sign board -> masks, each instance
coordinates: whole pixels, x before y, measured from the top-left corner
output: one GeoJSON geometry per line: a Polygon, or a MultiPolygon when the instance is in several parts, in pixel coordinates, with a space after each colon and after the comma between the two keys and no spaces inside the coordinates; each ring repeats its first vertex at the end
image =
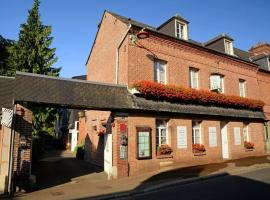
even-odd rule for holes
{"type": "Polygon", "coordinates": [[[2,115],[1,124],[9,128],[11,128],[13,115],[13,110],[8,109],[4,108],[2,108],[2,115]]]}
{"type": "Polygon", "coordinates": [[[187,127],[185,126],[177,126],[177,148],[187,148],[187,127]]]}
{"type": "Polygon", "coordinates": [[[120,156],[120,158],[123,159],[127,159],[127,146],[122,146],[121,144],[120,148],[120,152],[119,150],[120,156]]]}
{"type": "Polygon", "coordinates": [[[217,136],[216,127],[209,127],[208,132],[209,130],[209,146],[212,147],[217,147],[217,136]]]}
{"type": "Polygon", "coordinates": [[[234,127],[234,144],[237,145],[241,145],[241,138],[240,131],[240,127],[234,127]]]}

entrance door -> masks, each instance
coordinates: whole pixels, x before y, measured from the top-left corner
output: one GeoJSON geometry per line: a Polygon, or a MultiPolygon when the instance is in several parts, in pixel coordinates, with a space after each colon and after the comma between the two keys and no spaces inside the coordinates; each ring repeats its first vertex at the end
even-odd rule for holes
{"type": "Polygon", "coordinates": [[[221,137],[222,149],[222,153],[223,159],[228,159],[229,157],[229,153],[228,140],[227,127],[227,123],[223,122],[221,122],[221,137]]]}
{"type": "Polygon", "coordinates": [[[112,165],[112,134],[105,134],[104,137],[104,170],[109,176],[111,175],[112,165]]]}

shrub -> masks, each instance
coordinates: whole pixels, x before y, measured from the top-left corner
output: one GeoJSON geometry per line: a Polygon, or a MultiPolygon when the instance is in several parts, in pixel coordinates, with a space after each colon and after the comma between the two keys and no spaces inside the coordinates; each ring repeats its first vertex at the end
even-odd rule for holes
{"type": "Polygon", "coordinates": [[[74,153],[77,159],[83,160],[84,159],[85,149],[85,144],[83,143],[81,144],[76,146],[74,150],[74,153]]]}
{"type": "Polygon", "coordinates": [[[238,96],[221,94],[209,91],[210,90],[197,90],[174,85],[164,85],[156,82],[146,81],[137,81],[132,85],[141,93],[139,94],[145,98],[156,100],[162,100],[177,103],[196,104],[207,105],[211,105],[225,107],[244,109],[255,110],[262,111],[265,104],[263,101],[240,97],[238,96]]]}

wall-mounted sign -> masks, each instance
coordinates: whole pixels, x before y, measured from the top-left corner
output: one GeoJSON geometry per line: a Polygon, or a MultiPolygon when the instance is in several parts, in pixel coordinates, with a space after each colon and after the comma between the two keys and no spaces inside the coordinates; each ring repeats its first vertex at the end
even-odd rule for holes
{"type": "Polygon", "coordinates": [[[1,124],[5,126],[10,128],[12,124],[13,112],[14,111],[6,108],[2,108],[2,115],[1,124]]]}
{"type": "Polygon", "coordinates": [[[208,131],[209,129],[209,146],[212,147],[217,147],[217,134],[216,127],[209,127],[208,131]]]}
{"type": "Polygon", "coordinates": [[[137,158],[140,159],[147,159],[152,157],[152,150],[151,133],[151,129],[148,127],[137,127],[137,158]]]}
{"type": "Polygon", "coordinates": [[[126,124],[120,123],[120,133],[126,133],[127,130],[125,129],[127,129],[126,124]]]}
{"type": "Polygon", "coordinates": [[[120,158],[123,159],[127,159],[127,146],[122,146],[121,144],[120,149],[120,158]]]}
{"type": "Polygon", "coordinates": [[[185,126],[177,126],[177,148],[187,148],[187,127],[185,126]]]}
{"type": "Polygon", "coordinates": [[[234,127],[234,144],[237,145],[241,145],[241,140],[240,127],[234,127]]]}

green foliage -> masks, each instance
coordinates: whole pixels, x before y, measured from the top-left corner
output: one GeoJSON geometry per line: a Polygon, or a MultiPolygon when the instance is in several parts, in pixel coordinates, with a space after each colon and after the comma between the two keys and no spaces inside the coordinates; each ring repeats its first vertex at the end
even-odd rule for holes
{"type": "MultiPolygon", "coordinates": [[[[43,74],[53,76],[59,76],[61,68],[53,68],[52,66],[57,60],[55,54],[56,48],[49,48],[53,41],[53,37],[51,37],[51,27],[43,25],[40,19],[39,8],[40,0],[34,0],[33,6],[28,12],[28,17],[26,23],[22,24],[20,28],[19,39],[15,44],[8,47],[9,58],[8,61],[8,66],[13,66],[9,74],[14,75],[16,71],[19,71],[32,73],[43,74]]],[[[40,131],[45,131],[53,135],[54,129],[54,122],[57,118],[57,110],[50,108],[45,108],[35,107],[29,104],[28,103],[30,109],[33,111],[33,134],[36,135],[40,131]]]]}
{"type": "Polygon", "coordinates": [[[85,143],[84,142],[80,144],[75,147],[74,152],[75,155],[77,159],[83,160],[84,159],[85,149],[85,143]]]}
{"type": "Polygon", "coordinates": [[[53,69],[52,66],[57,60],[55,54],[56,48],[49,48],[52,43],[53,37],[50,36],[51,32],[51,27],[43,25],[40,19],[39,9],[40,1],[38,0],[34,0],[34,4],[31,10],[27,11],[29,12],[28,18],[26,23],[22,24],[19,35],[19,39],[17,43],[9,48],[10,57],[9,62],[9,66],[13,66],[14,74],[16,70],[19,71],[57,76],[58,76],[61,68],[53,69]]]}
{"type": "Polygon", "coordinates": [[[13,71],[11,67],[8,65],[8,61],[10,54],[8,50],[11,46],[15,44],[15,41],[7,39],[6,39],[0,35],[0,75],[5,76],[11,76],[13,71]]]}

